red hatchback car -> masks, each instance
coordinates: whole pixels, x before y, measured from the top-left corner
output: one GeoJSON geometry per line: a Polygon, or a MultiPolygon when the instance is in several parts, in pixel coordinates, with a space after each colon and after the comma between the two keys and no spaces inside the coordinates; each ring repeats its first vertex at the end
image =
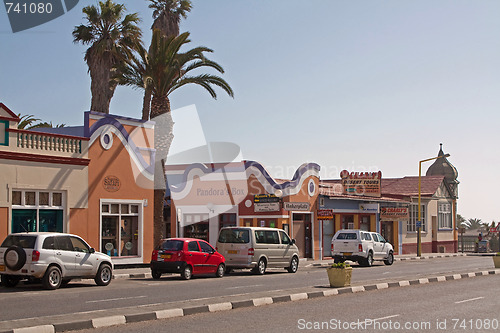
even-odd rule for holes
{"type": "Polygon", "coordinates": [[[150,265],[153,279],[160,279],[163,273],[180,273],[182,277],[187,280],[194,275],[213,274],[217,277],[223,277],[225,270],[225,258],[219,253],[207,242],[201,239],[187,238],[171,238],[162,240],[159,247],[153,251],[150,265]]]}

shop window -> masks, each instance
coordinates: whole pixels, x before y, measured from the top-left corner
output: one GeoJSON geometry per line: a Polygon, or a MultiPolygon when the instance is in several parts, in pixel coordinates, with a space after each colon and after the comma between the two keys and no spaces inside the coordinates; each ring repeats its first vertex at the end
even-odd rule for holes
{"type": "Polygon", "coordinates": [[[101,206],[102,217],[101,218],[102,223],[101,236],[101,251],[113,257],[124,257],[139,256],[139,245],[140,235],[139,214],[131,212],[134,205],[139,212],[138,205],[110,203],[103,203],[101,206]]]}
{"type": "Polygon", "coordinates": [[[62,193],[53,193],[52,197],[53,199],[52,206],[62,206],[62,193]]]}
{"type": "Polygon", "coordinates": [[[360,216],[360,225],[359,229],[362,230],[366,231],[370,231],[370,217],[368,216],[360,216]]]}
{"type": "Polygon", "coordinates": [[[25,192],[25,205],[30,206],[35,206],[35,201],[36,196],[35,192],[25,192]]]}
{"type": "Polygon", "coordinates": [[[119,206],[120,208],[119,204],[111,204],[111,213],[113,214],[117,214],[121,213],[119,211],[119,206]]]}
{"type": "Polygon", "coordinates": [[[21,201],[22,196],[22,192],[20,191],[12,191],[12,205],[22,205],[22,199],[21,201]]]}
{"type": "Polygon", "coordinates": [[[232,214],[220,214],[219,217],[219,230],[224,227],[235,227],[236,225],[236,214],[234,213],[230,213],[232,214]]]}
{"type": "Polygon", "coordinates": [[[131,205],[131,213],[133,214],[137,214],[138,212],[139,206],[137,205],[131,205]]]}
{"type": "Polygon", "coordinates": [[[39,205],[44,206],[49,206],[49,193],[47,192],[40,192],[39,195],[39,205]]]}
{"type": "Polygon", "coordinates": [[[451,209],[451,204],[447,203],[442,203],[438,205],[438,228],[441,229],[450,229],[452,228],[451,209]]]}
{"type": "MultiPolygon", "coordinates": [[[[409,207],[409,219],[407,223],[407,231],[410,232],[414,232],[418,231],[416,225],[417,220],[418,222],[418,204],[410,204],[409,207]]],[[[427,231],[426,222],[426,211],[425,206],[423,203],[421,206],[421,231],[425,232],[427,231]]]]}
{"type": "Polygon", "coordinates": [[[342,215],[342,229],[354,229],[354,215],[342,215]]]}
{"type": "Polygon", "coordinates": [[[32,232],[38,231],[43,232],[64,232],[64,221],[63,196],[61,192],[31,191],[12,191],[12,232],[23,232],[27,231],[32,232]],[[55,196],[56,197],[55,204],[49,200],[55,196]],[[47,209],[55,206],[57,209],[47,209]]]}
{"type": "Polygon", "coordinates": [[[4,146],[8,146],[9,144],[9,133],[7,130],[9,126],[9,122],[4,120],[0,120],[0,145],[4,146]]]}

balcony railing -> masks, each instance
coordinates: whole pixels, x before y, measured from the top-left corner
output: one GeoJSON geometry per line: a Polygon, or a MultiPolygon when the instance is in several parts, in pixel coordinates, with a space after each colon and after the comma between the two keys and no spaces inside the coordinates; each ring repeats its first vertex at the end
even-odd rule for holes
{"type": "Polygon", "coordinates": [[[88,141],[88,138],[65,135],[38,132],[16,129],[9,129],[9,132],[15,132],[17,136],[17,148],[39,151],[39,153],[44,152],[52,152],[70,154],[82,154],[83,149],[82,145],[82,141],[88,141]]]}

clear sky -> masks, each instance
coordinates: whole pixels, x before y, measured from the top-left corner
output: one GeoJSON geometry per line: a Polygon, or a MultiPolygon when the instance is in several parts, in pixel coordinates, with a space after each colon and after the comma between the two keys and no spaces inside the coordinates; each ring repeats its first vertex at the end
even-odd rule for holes
{"type": "MultiPolygon", "coordinates": [[[[500,221],[496,192],[500,187],[499,165],[500,82],[500,0],[415,0],[411,1],[389,0],[342,1],[328,0],[193,0],[193,10],[181,24],[181,31],[191,31],[192,47],[202,45],[215,49],[211,57],[226,69],[224,76],[236,93],[234,100],[221,92],[215,101],[200,87],[187,87],[171,94],[172,109],[196,104],[208,141],[229,141],[240,145],[245,159],[256,160],[265,165],[274,177],[291,177],[298,166],[305,162],[316,162],[322,166],[322,178],[338,178],[342,169],[353,171],[382,171],[384,177],[417,176],[419,160],[436,156],[440,142],[459,172],[459,192],[458,213],[467,218],[479,218],[486,222],[500,221]]],[[[83,125],[83,112],[90,108],[90,81],[83,58],[86,47],[72,43],[73,27],[83,23],[82,7],[96,1],[81,1],[74,9],[53,21],[23,32],[12,34],[4,7],[0,5],[0,100],[16,113],[30,114],[55,124],[83,125]]],[[[111,103],[111,113],[140,118],[143,94],[126,87],[119,87],[111,103]]],[[[151,13],[146,0],[129,0],[124,2],[129,10],[140,14],[146,42],[150,40],[151,13]]],[[[423,165],[424,172],[432,162],[423,165]]]]}

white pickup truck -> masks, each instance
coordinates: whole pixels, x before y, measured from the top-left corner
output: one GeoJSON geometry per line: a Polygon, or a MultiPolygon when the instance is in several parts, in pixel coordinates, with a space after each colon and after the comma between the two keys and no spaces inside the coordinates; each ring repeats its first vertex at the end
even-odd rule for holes
{"type": "Polygon", "coordinates": [[[371,232],[354,229],[344,229],[336,232],[336,233],[332,239],[331,248],[332,256],[335,262],[343,262],[346,260],[355,261],[364,266],[371,266],[374,260],[383,260],[386,265],[392,265],[394,261],[393,249],[392,245],[388,242],[379,234],[375,232],[371,232]]]}

